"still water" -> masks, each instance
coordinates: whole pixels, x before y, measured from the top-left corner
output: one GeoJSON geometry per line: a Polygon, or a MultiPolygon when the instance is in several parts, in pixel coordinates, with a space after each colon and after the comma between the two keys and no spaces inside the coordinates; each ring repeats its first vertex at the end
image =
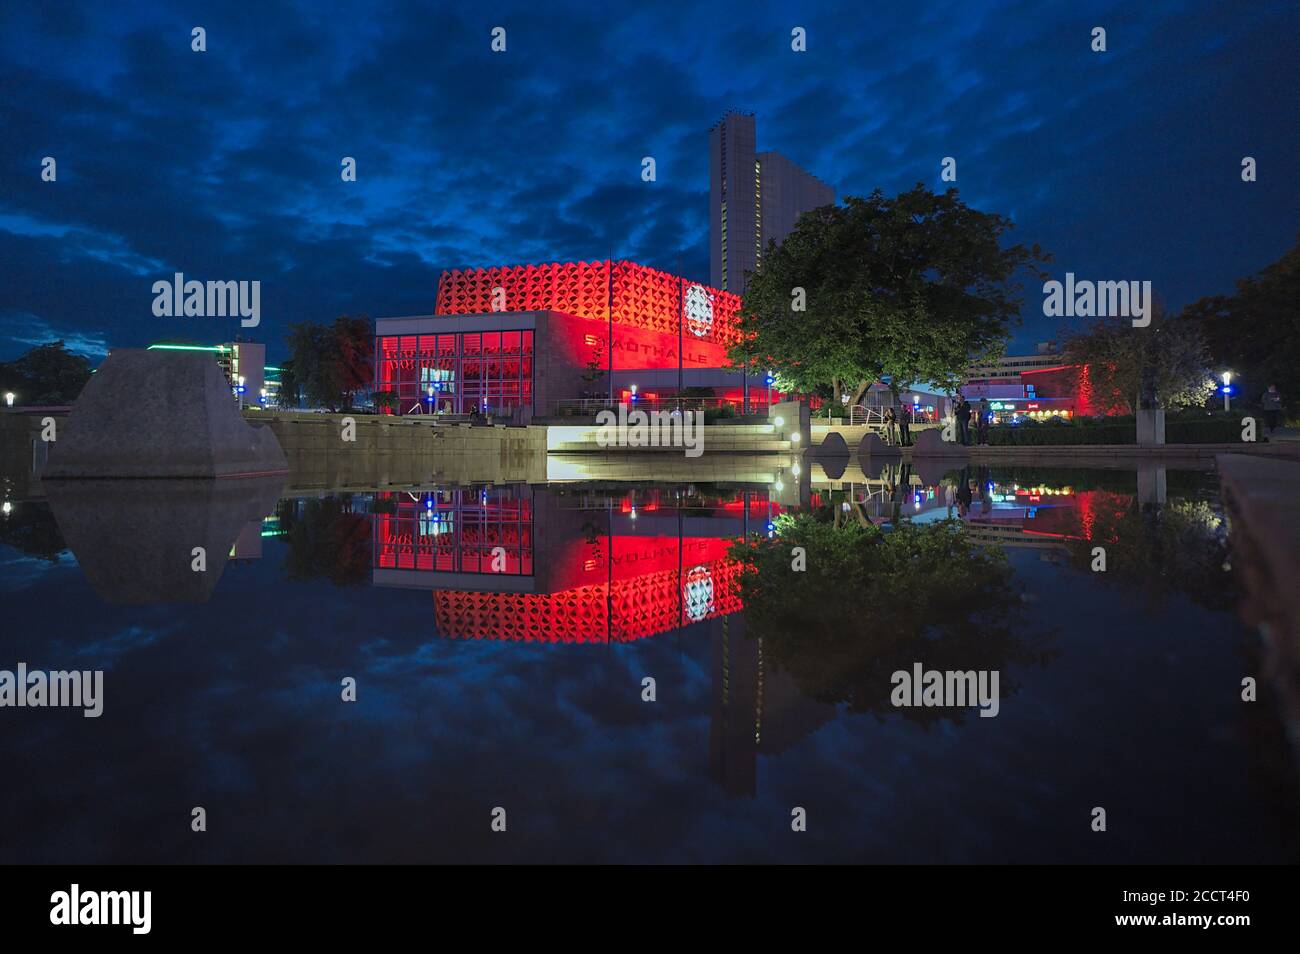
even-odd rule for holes
{"type": "Polygon", "coordinates": [[[757,484],[567,483],[352,493],[287,492],[277,483],[230,488],[81,484],[12,503],[3,520],[1,669],[104,670],[103,716],[88,720],[78,709],[0,709],[0,863],[184,862],[811,861],[924,862],[1292,862],[1300,860],[1295,759],[1265,680],[1256,703],[1241,701],[1241,680],[1262,669],[1259,635],[1239,621],[1230,536],[1213,474],[1169,471],[1155,495],[1130,472],[970,469],[928,479],[890,468],[860,482],[808,481],[794,499],[757,484]],[[913,667],[998,671],[1001,696],[996,718],[970,708],[900,708],[891,703],[891,673],[913,667]],[[768,560],[749,610],[736,539],[778,547],[804,514],[806,570],[768,560]],[[920,533],[903,569],[858,566],[830,528],[876,541],[920,533]],[[957,541],[934,560],[930,534],[960,525],[957,541]],[[207,831],[192,832],[193,808],[205,809],[207,831]],[[205,547],[206,571],[192,570],[193,547],[205,547]],[[505,832],[491,830],[494,808],[505,808],[505,832]],[[343,702],[344,680],[355,680],[356,702],[343,702]],[[795,808],[806,814],[806,831],[791,830],[795,808]]]}

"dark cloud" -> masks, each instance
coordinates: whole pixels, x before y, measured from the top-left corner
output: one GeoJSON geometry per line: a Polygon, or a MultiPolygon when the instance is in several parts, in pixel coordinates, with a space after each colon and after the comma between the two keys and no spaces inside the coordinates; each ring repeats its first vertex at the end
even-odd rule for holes
{"type": "MultiPolygon", "coordinates": [[[[276,357],[289,322],[347,313],[402,314],[431,310],[440,268],[617,255],[707,278],[707,129],[729,105],[757,111],[760,149],[780,150],[846,194],[899,191],[919,181],[938,187],[939,159],[954,155],[967,201],[1012,216],[1020,240],[1039,242],[1056,254],[1056,271],[1151,280],[1173,306],[1220,291],[1281,255],[1300,222],[1297,17],[1293,4],[1043,7],[1025,2],[904,6],[668,3],[615,9],[587,4],[506,4],[450,10],[417,3],[267,4],[7,5],[0,18],[0,292],[0,358],[25,350],[33,336],[60,335],[86,348],[142,344],[179,330],[152,317],[150,284],[177,269],[197,278],[257,279],[263,282],[263,337],[276,357]],[[1242,184],[1237,170],[1245,154],[1259,160],[1259,182],[1242,184]],[[59,160],[58,183],[40,182],[40,161],[47,154],[59,160]],[[790,28],[807,28],[809,52],[789,52],[790,28]],[[1108,53],[1087,49],[1094,25],[1108,28],[1108,53]],[[190,27],[208,30],[208,53],[190,52],[190,27]],[[658,182],[640,182],[641,157],[656,157],[658,182]],[[490,30],[507,28],[508,52],[489,51],[490,30]],[[338,178],[343,156],[357,159],[359,182],[338,178]]],[[[215,341],[235,334],[234,321],[191,319],[186,336],[215,341]]],[[[1051,333],[1030,296],[1020,346],[1051,333]]]]}

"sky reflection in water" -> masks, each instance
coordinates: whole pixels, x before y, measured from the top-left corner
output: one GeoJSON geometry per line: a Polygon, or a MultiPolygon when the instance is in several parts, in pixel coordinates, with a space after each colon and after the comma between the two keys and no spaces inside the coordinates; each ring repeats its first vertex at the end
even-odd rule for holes
{"type": "Polygon", "coordinates": [[[943,593],[873,588],[876,609],[849,585],[823,587],[800,628],[778,615],[746,620],[731,542],[746,533],[767,534],[782,510],[761,487],[552,485],[281,498],[264,521],[228,501],[67,500],[20,502],[6,520],[0,557],[7,622],[0,667],[105,669],[105,715],[94,721],[68,710],[4,710],[0,756],[12,781],[0,796],[1,862],[212,861],[921,861],[1274,862],[1298,860],[1294,768],[1267,699],[1250,707],[1238,701],[1241,675],[1257,671],[1256,639],[1239,620],[1214,477],[1170,471],[1165,503],[1142,507],[1133,473],[993,471],[954,472],[939,486],[894,471],[848,490],[812,487],[801,508],[833,523],[963,520],[972,539],[1004,550],[1013,594],[996,644],[982,604],[946,652],[938,634],[943,593]],[[930,657],[934,666],[1002,669],[1001,713],[982,720],[971,710],[895,710],[878,693],[880,671],[930,657]],[[162,568],[200,526],[233,542],[200,592],[162,568]],[[1088,569],[1097,541],[1107,543],[1108,573],[1088,569]],[[509,832],[488,831],[492,807],[507,807],[509,832]],[[209,832],[190,832],[192,806],[207,808],[209,832]],[[357,678],[359,702],[340,702],[342,677],[357,678]],[[808,810],[808,832],[790,832],[792,807],[808,810]],[[1090,810],[1105,806],[1110,830],[1091,832],[1090,810]],[[657,702],[640,701],[645,676],[657,680],[657,702]],[[918,639],[902,627],[918,617],[932,624],[918,639]],[[505,549],[504,572],[491,572],[492,547],[505,549]]]}

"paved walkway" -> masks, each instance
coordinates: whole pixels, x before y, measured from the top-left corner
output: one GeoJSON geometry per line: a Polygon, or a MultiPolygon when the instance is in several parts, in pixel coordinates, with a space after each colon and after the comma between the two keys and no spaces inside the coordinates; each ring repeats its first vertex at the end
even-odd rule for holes
{"type": "Polygon", "coordinates": [[[1260,676],[1274,684],[1284,707],[1293,740],[1300,746],[1300,586],[1300,462],[1232,454],[1219,457],[1217,462],[1231,523],[1234,568],[1247,587],[1247,596],[1242,608],[1245,618],[1258,627],[1265,648],[1264,669],[1260,676]]]}

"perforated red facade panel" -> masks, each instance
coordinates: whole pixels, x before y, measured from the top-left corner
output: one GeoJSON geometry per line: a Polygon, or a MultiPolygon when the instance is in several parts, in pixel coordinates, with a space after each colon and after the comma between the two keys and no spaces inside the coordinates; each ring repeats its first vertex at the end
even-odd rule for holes
{"type": "Polygon", "coordinates": [[[685,320],[684,335],[728,346],[739,339],[738,318],[741,302],[739,296],[627,261],[613,261],[612,265],[608,261],[559,263],[444,271],[440,278],[436,307],[437,313],[447,315],[503,311],[533,311],[552,310],[603,322],[609,320],[611,291],[613,324],[665,334],[679,334],[679,320],[685,320]],[[494,303],[493,291],[496,287],[502,289],[494,303]]]}

